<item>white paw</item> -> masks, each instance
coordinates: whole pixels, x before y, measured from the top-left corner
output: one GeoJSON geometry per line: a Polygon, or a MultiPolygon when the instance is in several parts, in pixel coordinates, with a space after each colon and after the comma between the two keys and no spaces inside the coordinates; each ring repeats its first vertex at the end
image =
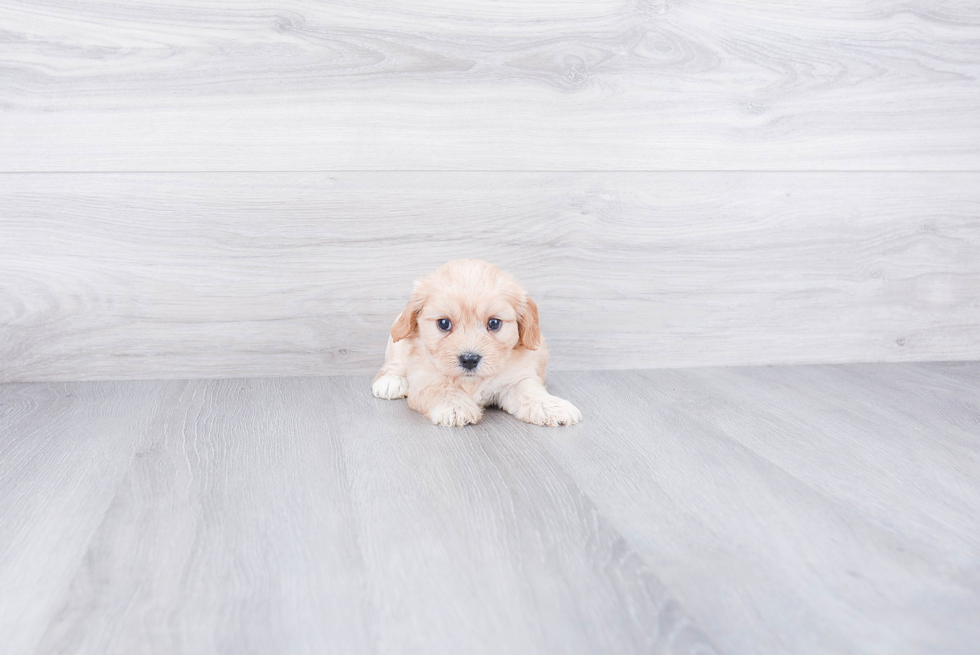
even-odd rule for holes
{"type": "Polygon", "coordinates": [[[476,424],[482,417],[482,412],[476,405],[472,405],[445,403],[433,408],[429,413],[429,417],[434,424],[447,427],[460,427],[470,424],[476,424]]]}
{"type": "Polygon", "coordinates": [[[580,422],[582,418],[582,414],[575,406],[568,401],[554,396],[549,396],[543,399],[531,401],[528,405],[523,408],[518,417],[527,422],[538,425],[552,427],[573,425],[580,422]]]}
{"type": "Polygon", "coordinates": [[[372,383],[372,391],[375,397],[386,399],[392,399],[403,398],[407,396],[408,388],[408,382],[407,378],[393,374],[385,374],[372,383]]]}

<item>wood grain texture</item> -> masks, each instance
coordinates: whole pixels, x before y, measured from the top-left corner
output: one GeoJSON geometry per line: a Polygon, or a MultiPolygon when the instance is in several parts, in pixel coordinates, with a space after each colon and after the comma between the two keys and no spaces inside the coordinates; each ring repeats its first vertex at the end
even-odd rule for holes
{"type": "Polygon", "coordinates": [[[162,383],[129,382],[98,384],[0,385],[0,600],[0,653],[21,654],[33,652],[59,608],[70,580],[84,563],[92,539],[100,527],[137,450],[136,446],[142,434],[152,429],[166,395],[162,383]]]}
{"type": "Polygon", "coordinates": [[[399,403],[383,404],[364,392],[368,379],[314,379],[187,382],[164,411],[158,429],[145,432],[133,463],[36,653],[237,652],[437,653],[594,652],[713,653],[712,646],[617,532],[544,452],[531,446],[523,423],[497,420],[466,433],[438,430],[399,403]]]}
{"type": "Polygon", "coordinates": [[[332,390],[316,384],[302,386],[276,381],[243,382],[232,380],[218,384],[182,382],[154,428],[141,433],[135,459],[87,552],[36,652],[41,653],[242,653],[316,653],[316,645],[335,644],[335,652],[370,652],[372,610],[365,592],[357,523],[351,514],[350,485],[341,446],[325,418],[323,396],[332,390]]]}
{"type": "Polygon", "coordinates": [[[218,174],[6,175],[0,184],[0,380],[217,377],[372,373],[380,366],[389,325],[405,303],[412,280],[454,257],[479,257],[493,261],[516,274],[539,304],[555,370],[769,363],[978,359],[980,349],[980,173],[922,173],[421,174],[417,173],[279,174],[218,174]]]}
{"type": "Polygon", "coordinates": [[[980,418],[976,405],[950,402],[948,388],[926,373],[927,385],[917,386],[922,364],[580,373],[558,375],[550,390],[578,402],[587,420],[574,439],[548,432],[539,438],[705,630],[722,653],[925,652],[972,653],[980,636],[980,535],[976,520],[980,507],[980,431],[962,429],[980,418]],[[900,390],[889,382],[896,377],[906,382],[900,390]],[[603,426],[587,428],[589,418],[603,426]]]}
{"type": "Polygon", "coordinates": [[[4,0],[0,5],[0,171],[373,170],[673,170],[678,169],[977,170],[980,165],[980,7],[974,2],[847,0],[772,3],[596,0],[585,2],[413,2],[411,6],[372,2],[245,1],[87,2],[4,0]]]}
{"type": "Polygon", "coordinates": [[[492,410],[480,424],[461,429],[435,428],[401,402],[375,400],[366,377],[0,385],[0,579],[4,584],[0,653],[244,652],[447,653],[581,652],[652,653],[972,653],[980,637],[980,531],[980,430],[980,364],[960,363],[558,373],[549,387],[586,411],[583,424],[563,430],[532,427],[492,410]]]}

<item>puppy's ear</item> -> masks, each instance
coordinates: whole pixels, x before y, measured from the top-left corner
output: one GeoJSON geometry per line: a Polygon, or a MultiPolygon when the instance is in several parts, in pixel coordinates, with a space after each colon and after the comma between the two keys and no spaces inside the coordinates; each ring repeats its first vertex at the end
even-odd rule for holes
{"type": "Polygon", "coordinates": [[[393,342],[397,342],[408,337],[417,332],[418,328],[418,316],[422,309],[425,299],[419,291],[417,284],[405,308],[398,317],[392,326],[390,332],[393,342]]]}
{"type": "Polygon", "coordinates": [[[530,297],[526,297],[526,300],[518,316],[518,320],[519,344],[530,350],[535,350],[540,344],[541,338],[539,326],[538,309],[536,304],[530,297]]]}

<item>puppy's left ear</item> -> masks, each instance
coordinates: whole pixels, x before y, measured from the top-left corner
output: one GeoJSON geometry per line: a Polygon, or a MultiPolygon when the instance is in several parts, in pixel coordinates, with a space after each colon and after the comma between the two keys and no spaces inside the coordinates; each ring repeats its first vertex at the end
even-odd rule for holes
{"type": "Polygon", "coordinates": [[[540,344],[541,340],[539,325],[538,309],[536,304],[530,297],[526,297],[522,309],[517,318],[519,337],[519,344],[529,350],[536,350],[540,344]]]}

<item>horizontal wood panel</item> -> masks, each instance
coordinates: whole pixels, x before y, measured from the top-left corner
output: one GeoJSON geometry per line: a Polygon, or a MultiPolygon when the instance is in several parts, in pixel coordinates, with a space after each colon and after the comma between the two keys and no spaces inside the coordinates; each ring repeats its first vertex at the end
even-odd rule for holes
{"type": "Polygon", "coordinates": [[[980,166],[980,5],[974,2],[830,2],[746,3],[733,0],[675,3],[663,0],[463,3],[444,1],[392,5],[373,2],[321,3],[281,0],[275,3],[173,0],[129,2],[7,1],[0,3],[0,171],[509,170],[909,170],[977,170],[980,166]]]}
{"type": "Polygon", "coordinates": [[[520,278],[539,305],[556,369],[625,368],[768,363],[980,359],[980,173],[453,173],[64,174],[0,175],[0,381],[369,373],[381,364],[388,327],[405,302],[412,280],[451,258],[476,257],[494,261],[520,278]]]}

